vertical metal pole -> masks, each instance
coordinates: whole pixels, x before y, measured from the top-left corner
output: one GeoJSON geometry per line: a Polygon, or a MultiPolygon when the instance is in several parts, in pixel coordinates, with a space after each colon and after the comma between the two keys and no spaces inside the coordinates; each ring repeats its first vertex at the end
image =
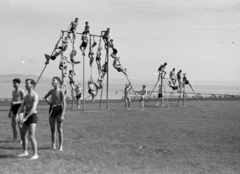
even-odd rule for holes
{"type": "Polygon", "coordinates": [[[183,92],[183,107],[185,107],[185,86],[182,86],[183,90],[182,88],[183,92]]]}
{"type": "MultiPolygon", "coordinates": [[[[109,64],[109,48],[108,44],[107,45],[107,53],[106,51],[107,57],[107,80],[106,95],[106,109],[110,108],[109,107],[108,95],[109,89],[109,69],[110,71],[109,64]]],[[[107,43],[108,43],[108,38],[107,39],[107,43]]]]}
{"type": "Polygon", "coordinates": [[[85,94],[84,96],[85,92],[85,56],[83,56],[83,111],[85,111],[85,96],[84,98],[85,94]]]}
{"type": "Polygon", "coordinates": [[[163,104],[163,89],[162,91],[163,87],[163,77],[161,73],[161,108],[163,104]]]}
{"type": "MultiPolygon", "coordinates": [[[[72,90],[71,88],[72,101],[72,111],[74,111],[74,94],[72,86],[71,85],[72,90]]],[[[72,70],[74,73],[74,69],[72,64],[72,70]]]]}

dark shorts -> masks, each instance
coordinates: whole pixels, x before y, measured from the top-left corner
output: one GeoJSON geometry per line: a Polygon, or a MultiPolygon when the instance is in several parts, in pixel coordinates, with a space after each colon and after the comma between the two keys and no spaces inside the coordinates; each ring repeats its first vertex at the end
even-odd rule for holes
{"type": "MultiPolygon", "coordinates": [[[[37,114],[38,113],[34,113],[23,123],[27,125],[32,124],[37,124],[38,119],[37,114]]],[[[25,113],[25,117],[27,114],[28,113],[25,113]]]]}
{"type": "Polygon", "coordinates": [[[94,55],[94,53],[90,53],[88,54],[89,56],[94,55]]]}
{"type": "Polygon", "coordinates": [[[71,80],[69,81],[70,85],[75,83],[75,82],[71,80]]]}
{"type": "Polygon", "coordinates": [[[118,72],[122,72],[122,70],[119,66],[118,68],[116,68],[118,72]]]}
{"type": "Polygon", "coordinates": [[[88,92],[90,94],[94,93],[93,92],[93,90],[89,89],[88,92]]]}
{"type": "Polygon", "coordinates": [[[100,61],[101,59],[101,57],[96,57],[96,61],[100,61]]]}
{"type": "Polygon", "coordinates": [[[177,86],[173,86],[172,88],[173,90],[177,90],[179,88],[177,86]]]}
{"type": "Polygon", "coordinates": [[[117,49],[113,48],[113,53],[116,54],[117,54],[118,50],[117,52],[117,49]]]}
{"type": "Polygon", "coordinates": [[[71,27],[69,31],[70,32],[74,32],[76,29],[75,28],[71,27]]]}
{"type": "MultiPolygon", "coordinates": [[[[18,110],[21,105],[22,104],[16,104],[12,105],[12,106],[11,110],[14,115],[16,115],[18,110]]],[[[22,110],[21,112],[23,112],[22,110]]]]}
{"type": "Polygon", "coordinates": [[[76,97],[77,101],[78,100],[81,98],[81,94],[77,94],[76,97]]]}
{"type": "Polygon", "coordinates": [[[58,106],[51,105],[49,109],[49,115],[55,118],[56,118],[60,115],[62,114],[62,105],[56,105],[58,106]]]}
{"type": "Polygon", "coordinates": [[[82,42],[81,46],[80,44],[80,49],[81,47],[86,48],[87,46],[87,42],[82,42]]]}
{"type": "Polygon", "coordinates": [[[162,93],[158,93],[158,98],[161,98],[162,97],[162,93]]]}

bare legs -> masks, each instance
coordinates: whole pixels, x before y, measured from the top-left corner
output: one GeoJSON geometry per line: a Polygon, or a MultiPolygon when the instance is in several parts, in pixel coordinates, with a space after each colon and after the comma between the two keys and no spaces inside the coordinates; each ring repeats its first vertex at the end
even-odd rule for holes
{"type": "Polygon", "coordinates": [[[62,151],[63,151],[63,132],[62,127],[63,123],[61,122],[60,115],[56,118],[55,118],[52,116],[49,117],[49,121],[51,130],[51,134],[52,146],[53,149],[56,149],[56,140],[55,125],[57,121],[57,128],[59,135],[59,150],[62,151]]]}

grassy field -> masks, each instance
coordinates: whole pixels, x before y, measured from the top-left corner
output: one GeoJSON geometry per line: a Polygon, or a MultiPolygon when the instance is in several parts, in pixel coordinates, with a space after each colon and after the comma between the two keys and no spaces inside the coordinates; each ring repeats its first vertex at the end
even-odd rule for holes
{"type": "MultiPolygon", "coordinates": [[[[41,104],[38,108],[38,113],[39,119],[36,136],[38,144],[39,159],[35,161],[31,161],[27,158],[16,158],[16,155],[22,152],[22,148],[20,144],[11,142],[12,138],[12,132],[9,119],[7,117],[9,106],[0,106],[0,173],[7,174],[21,173],[22,174],[33,174],[37,173],[41,174],[62,173],[72,174],[87,173],[100,173],[104,174],[111,173],[154,173],[169,174],[180,173],[185,174],[204,173],[229,174],[240,173],[240,101],[203,101],[204,111],[197,101],[190,101],[186,102],[187,107],[156,108],[154,102],[149,102],[146,110],[142,111],[138,102],[134,102],[131,111],[124,111],[123,101],[119,102],[109,103],[110,110],[105,110],[105,105],[103,104],[102,109],[98,109],[98,103],[94,104],[86,104],[86,112],[80,110],[72,112],[70,103],[65,117],[64,130],[64,151],[50,150],[50,130],[48,120],[48,106],[41,104]]],[[[30,155],[33,153],[30,148],[30,155]]]]}

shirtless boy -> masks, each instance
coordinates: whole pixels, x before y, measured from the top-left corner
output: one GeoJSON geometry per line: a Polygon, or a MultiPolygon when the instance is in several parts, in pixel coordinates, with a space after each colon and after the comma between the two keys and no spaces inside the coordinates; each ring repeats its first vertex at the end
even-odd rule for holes
{"type": "Polygon", "coordinates": [[[174,86],[176,83],[176,79],[175,72],[175,68],[173,68],[173,70],[169,73],[169,77],[171,80],[174,86]]]}
{"type": "Polygon", "coordinates": [[[54,149],[56,149],[56,142],[55,125],[57,121],[57,128],[59,135],[59,150],[62,151],[63,151],[63,132],[62,128],[64,119],[66,104],[66,102],[64,94],[62,90],[60,89],[60,85],[61,81],[59,77],[53,77],[52,82],[53,89],[52,89],[46,94],[44,98],[46,102],[50,105],[49,112],[49,121],[51,129],[52,147],[54,149]],[[48,97],[51,96],[51,101],[48,100],[48,97]]]}
{"type": "Polygon", "coordinates": [[[165,69],[167,65],[166,61],[163,65],[160,65],[160,67],[158,69],[159,74],[158,79],[160,79],[160,77],[163,77],[163,79],[166,74],[166,73],[165,69]]]}
{"type": "Polygon", "coordinates": [[[132,88],[131,84],[129,83],[128,85],[127,83],[124,89],[124,94],[125,106],[125,110],[130,110],[131,101],[131,97],[130,97],[129,93],[132,88]]]}
{"type": "Polygon", "coordinates": [[[104,44],[108,44],[108,40],[110,32],[110,28],[106,28],[108,29],[105,31],[101,31],[101,35],[103,39],[103,41],[106,43],[104,44]]]}
{"type": "Polygon", "coordinates": [[[69,37],[71,41],[70,35],[72,32],[73,36],[73,44],[75,42],[76,38],[76,30],[78,23],[78,18],[75,18],[75,21],[72,21],[69,26],[68,29],[68,39],[69,37]]]}
{"type": "Polygon", "coordinates": [[[158,96],[158,100],[156,106],[157,107],[158,107],[160,99],[161,99],[161,106],[163,107],[164,106],[164,102],[162,92],[162,87],[163,86],[159,85],[158,96]]]}
{"type": "MultiPolygon", "coordinates": [[[[23,101],[24,97],[24,92],[19,86],[21,82],[21,80],[17,78],[15,79],[13,79],[13,86],[15,89],[12,93],[12,100],[10,110],[8,115],[11,120],[12,127],[13,131],[13,142],[17,142],[17,133],[18,135],[17,126],[19,129],[19,131],[21,135],[21,126],[19,122],[16,122],[16,116],[17,112],[23,101]]],[[[23,118],[23,113],[22,111],[19,115],[19,117],[23,118]]]]}
{"type": "Polygon", "coordinates": [[[30,160],[34,160],[38,159],[37,148],[37,142],[35,138],[35,134],[38,117],[37,116],[37,106],[39,99],[37,94],[34,90],[36,83],[34,80],[30,79],[26,79],[25,84],[26,89],[28,93],[24,98],[24,99],[21,105],[18,110],[16,118],[16,120],[20,120],[20,121],[22,124],[22,138],[23,144],[22,142],[23,149],[23,153],[17,156],[18,157],[24,157],[28,156],[27,145],[27,134],[28,132],[29,136],[32,146],[33,151],[33,155],[30,159],[30,160]],[[20,118],[19,115],[22,111],[25,107],[25,114],[24,118],[20,118]]]}
{"type": "Polygon", "coordinates": [[[146,86],[144,85],[142,86],[141,95],[141,100],[142,110],[146,109],[145,108],[145,100],[147,93],[146,86]]]}
{"type": "Polygon", "coordinates": [[[80,46],[81,47],[79,47],[82,52],[83,56],[85,56],[85,50],[87,46],[88,42],[88,40],[87,33],[85,32],[83,32],[81,40],[82,40],[82,42],[80,46]]]}

